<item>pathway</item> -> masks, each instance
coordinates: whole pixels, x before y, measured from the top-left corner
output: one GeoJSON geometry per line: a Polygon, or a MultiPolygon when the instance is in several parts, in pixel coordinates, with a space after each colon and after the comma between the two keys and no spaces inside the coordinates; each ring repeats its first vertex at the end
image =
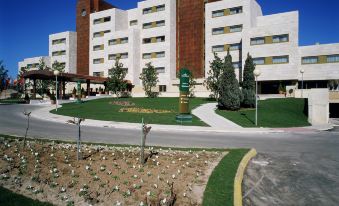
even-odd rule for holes
{"type": "Polygon", "coordinates": [[[209,125],[213,128],[220,129],[241,129],[242,127],[227,119],[215,113],[215,111],[217,108],[217,103],[209,103],[198,107],[196,109],[192,110],[192,114],[193,114],[209,125]]]}

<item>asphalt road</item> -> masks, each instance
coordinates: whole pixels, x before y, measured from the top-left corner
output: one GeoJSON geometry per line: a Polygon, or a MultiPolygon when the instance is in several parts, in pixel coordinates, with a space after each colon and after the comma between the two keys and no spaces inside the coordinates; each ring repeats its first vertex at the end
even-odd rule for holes
{"type": "MultiPolygon", "coordinates": [[[[245,175],[244,185],[245,205],[339,205],[339,128],[329,132],[312,132],[304,133],[300,132],[259,134],[227,133],[227,134],[204,132],[193,132],[189,133],[173,131],[163,132],[151,132],[147,140],[148,145],[154,145],[184,147],[247,148],[255,147],[259,154],[250,164],[245,175]]],[[[82,133],[83,141],[119,144],[140,144],[140,131],[108,128],[82,127],[82,133]]],[[[39,106],[21,105],[0,105],[0,134],[24,135],[26,124],[25,116],[21,113],[25,110],[34,112],[39,106]]],[[[43,121],[32,117],[30,127],[29,136],[42,138],[46,137],[65,140],[75,140],[77,133],[76,126],[43,121]]]]}

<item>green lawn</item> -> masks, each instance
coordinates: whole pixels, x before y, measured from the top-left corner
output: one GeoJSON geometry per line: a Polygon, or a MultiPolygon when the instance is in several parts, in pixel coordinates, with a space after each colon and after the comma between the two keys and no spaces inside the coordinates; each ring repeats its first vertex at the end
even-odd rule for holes
{"type": "Polygon", "coordinates": [[[48,203],[41,202],[37,200],[35,200],[25,197],[25,196],[14,193],[6,188],[0,187],[0,205],[13,206],[52,206],[52,204],[48,203]]]}
{"type": "MultiPolygon", "coordinates": [[[[277,128],[296,127],[301,127],[310,125],[307,120],[309,118],[303,113],[304,107],[304,99],[299,99],[290,98],[286,99],[272,99],[259,101],[258,108],[258,126],[261,127],[277,128]]],[[[255,109],[244,109],[239,111],[227,111],[217,110],[216,113],[230,120],[243,127],[255,127],[255,109]]]]}
{"type": "MultiPolygon", "coordinates": [[[[61,109],[60,107],[56,113],[55,109],[50,112],[57,114],[74,117],[79,117],[89,119],[103,120],[110,121],[125,122],[140,123],[143,117],[146,123],[153,124],[181,125],[175,121],[175,117],[178,111],[179,103],[178,98],[124,98],[120,99],[112,98],[104,98],[95,100],[87,101],[82,104],[71,103],[63,104],[61,109]],[[166,110],[171,111],[171,113],[165,113],[161,114],[157,113],[136,113],[120,112],[118,111],[125,106],[121,106],[108,104],[113,101],[128,101],[136,105],[128,107],[149,109],[166,110]]],[[[209,100],[202,98],[191,98],[190,101],[190,105],[191,109],[192,109],[204,103],[207,103],[209,100]]],[[[193,115],[193,123],[182,123],[185,125],[208,126],[199,119],[193,115]]]]}
{"type": "Polygon", "coordinates": [[[203,206],[232,206],[234,201],[234,179],[239,165],[243,157],[250,150],[246,149],[234,149],[229,151],[229,153],[222,159],[214,170],[209,178],[206,188],[204,192],[203,201],[203,206]]]}
{"type": "Polygon", "coordinates": [[[0,103],[5,104],[23,104],[27,102],[23,99],[2,99],[1,98],[0,103]]]}

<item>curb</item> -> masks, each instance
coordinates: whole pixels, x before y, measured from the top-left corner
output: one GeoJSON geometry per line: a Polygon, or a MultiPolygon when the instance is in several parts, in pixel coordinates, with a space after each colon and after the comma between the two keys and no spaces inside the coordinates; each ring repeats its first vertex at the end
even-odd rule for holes
{"type": "Polygon", "coordinates": [[[243,205],[242,190],[242,186],[243,176],[246,168],[249,162],[252,158],[256,156],[257,153],[255,149],[251,149],[243,158],[239,165],[234,181],[234,206],[241,206],[243,205]]]}

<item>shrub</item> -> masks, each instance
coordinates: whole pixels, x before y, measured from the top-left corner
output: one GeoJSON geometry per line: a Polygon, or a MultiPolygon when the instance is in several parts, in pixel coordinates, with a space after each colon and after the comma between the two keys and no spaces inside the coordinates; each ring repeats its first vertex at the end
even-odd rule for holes
{"type": "Polygon", "coordinates": [[[224,71],[221,76],[219,86],[220,91],[219,95],[219,99],[218,102],[221,109],[225,109],[235,111],[240,109],[241,97],[241,92],[239,86],[238,80],[237,80],[232,62],[232,58],[229,52],[228,50],[228,54],[225,58],[224,67],[224,71]]]}

